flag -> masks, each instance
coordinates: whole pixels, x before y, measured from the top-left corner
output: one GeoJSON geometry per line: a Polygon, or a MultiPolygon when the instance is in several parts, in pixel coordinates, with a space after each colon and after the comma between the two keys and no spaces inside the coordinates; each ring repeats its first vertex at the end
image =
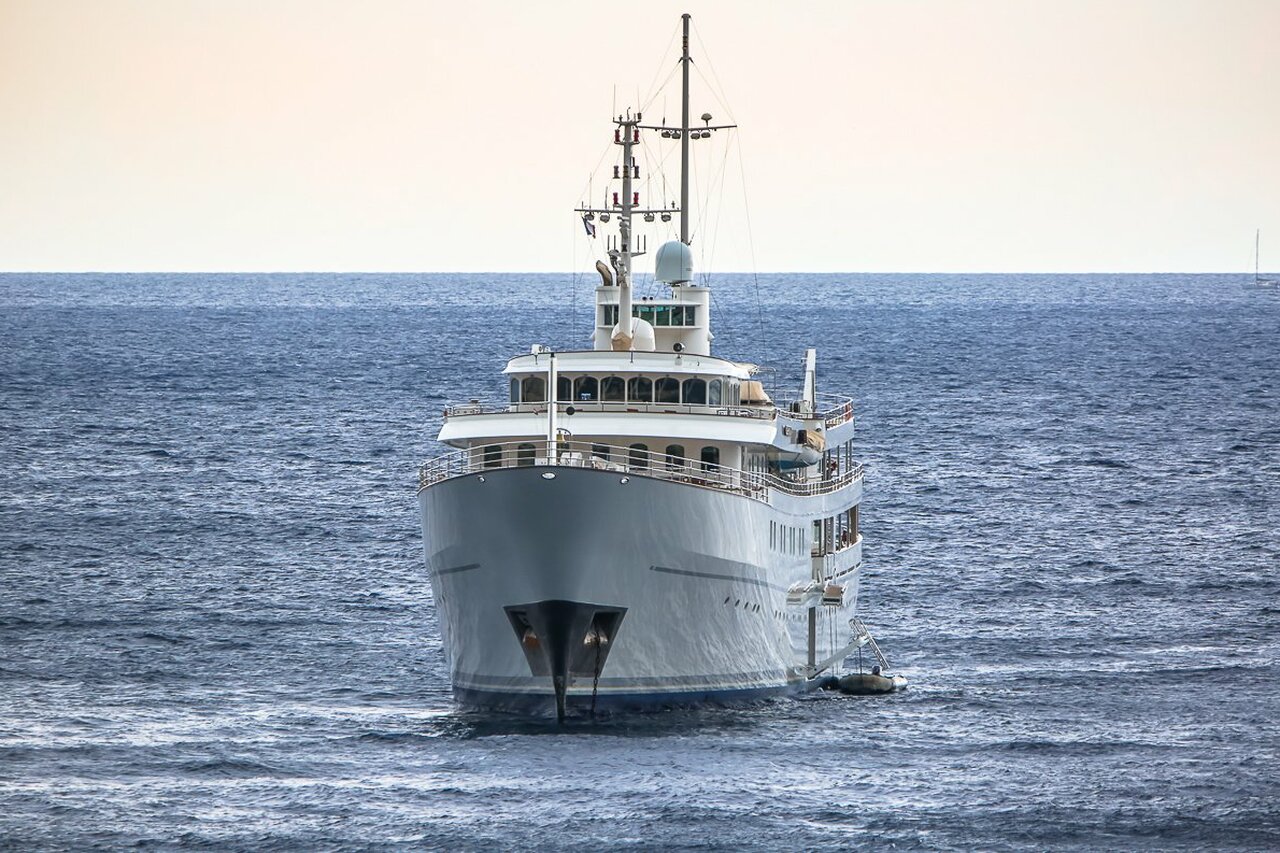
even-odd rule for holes
{"type": "Polygon", "coordinates": [[[588,236],[594,238],[596,235],[596,230],[593,222],[592,222],[584,215],[582,219],[584,228],[588,236]]]}

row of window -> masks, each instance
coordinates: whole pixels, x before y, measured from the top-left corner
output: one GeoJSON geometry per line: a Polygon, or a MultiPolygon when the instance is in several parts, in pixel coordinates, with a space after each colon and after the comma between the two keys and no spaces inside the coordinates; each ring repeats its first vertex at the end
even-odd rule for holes
{"type": "MultiPolygon", "coordinates": [[[[557,402],[632,402],[719,406],[724,405],[738,405],[740,391],[738,383],[730,380],[693,378],[682,380],[671,377],[660,378],[608,376],[600,378],[593,376],[579,376],[575,378],[561,376],[557,378],[556,398],[557,402]]],[[[542,376],[531,376],[521,379],[511,379],[510,394],[512,403],[546,402],[546,378],[542,376]]]]}
{"type": "MultiPolygon", "coordinates": [[[[633,303],[632,308],[633,316],[646,321],[656,327],[681,326],[690,327],[696,325],[696,305],[668,305],[644,303],[633,303]]],[[[601,305],[602,325],[613,326],[618,323],[619,313],[619,305],[601,305]]]]}
{"type": "Polygon", "coordinates": [[[769,548],[787,554],[798,555],[809,552],[809,545],[804,541],[803,528],[795,527],[781,524],[775,521],[770,521],[770,535],[769,548]]]}
{"type": "MultiPolygon", "coordinates": [[[[668,444],[664,453],[651,453],[646,443],[636,443],[629,446],[625,460],[617,459],[619,463],[625,462],[632,470],[643,470],[661,466],[670,471],[677,471],[691,467],[684,446],[679,444],[668,444]]],[[[497,468],[503,465],[503,448],[498,445],[490,445],[483,448],[483,466],[487,468],[497,468]]],[[[530,442],[516,446],[516,465],[521,466],[533,466],[536,460],[536,446],[530,442]]],[[[714,446],[703,446],[699,455],[700,469],[707,470],[720,464],[720,449],[714,446]]],[[[591,455],[606,463],[613,462],[613,448],[607,445],[593,444],[591,455]]]]}

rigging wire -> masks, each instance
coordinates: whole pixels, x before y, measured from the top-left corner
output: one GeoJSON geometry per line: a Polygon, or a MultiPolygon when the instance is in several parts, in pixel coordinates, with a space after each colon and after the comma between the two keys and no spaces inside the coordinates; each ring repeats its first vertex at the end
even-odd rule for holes
{"type": "MultiPolygon", "coordinates": [[[[701,274],[704,287],[709,287],[710,301],[710,307],[714,309],[713,318],[718,326],[723,316],[719,303],[714,300],[714,291],[710,290],[711,274],[718,244],[718,237],[723,219],[724,206],[723,202],[726,185],[727,162],[731,149],[726,145],[721,163],[718,183],[718,195],[715,206],[716,213],[711,230],[710,248],[704,267],[707,271],[701,274]]],[[[707,204],[706,209],[710,209],[711,205],[707,204]]]]}
{"type": "Polygon", "coordinates": [[[709,286],[711,277],[720,226],[723,220],[725,180],[731,147],[726,144],[718,171],[714,171],[708,187],[706,203],[703,208],[703,212],[705,227],[711,230],[711,235],[709,252],[705,255],[707,271],[704,275],[704,286],[709,286]],[[714,208],[710,203],[711,196],[717,196],[714,208]]]}
{"type": "MultiPolygon", "coordinates": [[[[659,62],[649,88],[650,96],[645,100],[640,108],[641,113],[646,109],[652,100],[666,86],[666,80],[655,91],[654,86],[663,68],[667,63],[682,27],[682,22],[675,24],[659,62]]],[[[667,81],[674,72],[674,69],[668,74],[667,81]]],[[[680,67],[678,61],[674,68],[680,67]]],[[[637,103],[641,103],[638,99],[637,103]]]]}
{"type": "Polygon", "coordinates": [[[756,304],[760,339],[759,344],[763,351],[765,347],[765,329],[759,283],[757,262],[752,225],[743,160],[740,142],[740,134],[734,134],[734,144],[738,146],[738,155],[741,185],[749,249],[752,267],[752,275],[756,304]]]}
{"type": "Polygon", "coordinates": [[[724,110],[732,123],[737,123],[732,111],[728,104],[728,99],[725,95],[724,88],[720,81],[713,62],[704,42],[700,39],[700,34],[696,26],[691,27],[697,44],[701,52],[706,58],[706,63],[715,81],[715,86],[702,74],[697,64],[694,65],[695,69],[707,84],[708,88],[719,104],[724,110]]]}
{"type": "Polygon", "coordinates": [[[573,327],[576,323],[578,311],[578,292],[581,279],[581,271],[577,264],[577,256],[578,238],[575,234],[571,242],[572,279],[571,304],[568,321],[569,327],[566,332],[565,341],[572,341],[573,327]]]}

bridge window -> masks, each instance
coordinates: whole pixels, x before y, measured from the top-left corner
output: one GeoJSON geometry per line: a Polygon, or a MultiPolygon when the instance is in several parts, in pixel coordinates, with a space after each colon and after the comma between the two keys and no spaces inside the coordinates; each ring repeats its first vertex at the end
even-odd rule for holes
{"type": "Polygon", "coordinates": [[[731,406],[736,406],[740,404],[740,387],[738,382],[734,381],[726,381],[725,386],[725,404],[731,406]]]}
{"type": "Polygon", "coordinates": [[[636,443],[629,446],[628,460],[630,468],[644,470],[648,465],[648,446],[642,443],[636,443]]]}
{"type": "Polygon", "coordinates": [[[598,398],[598,380],[592,376],[583,376],[574,380],[574,394],[573,399],[577,401],[596,401],[598,398]]]}
{"type": "MultiPolygon", "coordinates": [[[[656,327],[665,327],[696,326],[696,305],[667,305],[641,302],[632,306],[632,316],[643,320],[656,327]]],[[[612,327],[618,323],[620,308],[617,304],[601,305],[601,325],[612,327]]]]}
{"type": "Polygon", "coordinates": [[[510,381],[510,403],[520,403],[520,381],[513,377],[510,381]]]}
{"type": "Polygon", "coordinates": [[[608,445],[594,444],[592,446],[592,456],[600,459],[606,462],[610,461],[610,449],[608,445]]]}
{"type": "Polygon", "coordinates": [[[684,446],[676,444],[671,444],[666,447],[666,467],[670,470],[679,470],[685,468],[685,450],[684,446]]]}
{"type": "Polygon", "coordinates": [[[623,402],[625,398],[626,383],[622,377],[614,376],[610,376],[601,380],[601,397],[603,401],[610,402],[623,402]]]}
{"type": "Polygon", "coordinates": [[[628,380],[627,387],[627,392],[628,400],[632,402],[644,402],[648,403],[653,401],[653,391],[652,382],[649,378],[643,377],[634,377],[628,380]]]}
{"type": "Polygon", "coordinates": [[[704,446],[701,450],[700,457],[703,469],[706,470],[713,466],[718,466],[720,463],[720,451],[718,447],[712,446],[704,446]]]}
{"type": "Polygon", "coordinates": [[[669,377],[664,377],[656,381],[655,386],[656,403],[674,403],[678,404],[680,401],[680,385],[679,380],[669,377]]]}
{"type": "Polygon", "coordinates": [[[521,398],[523,402],[544,402],[546,399],[546,387],[545,378],[538,376],[534,376],[522,379],[521,390],[521,398]]]}
{"type": "Polygon", "coordinates": [[[535,445],[528,443],[524,443],[517,446],[517,465],[522,467],[533,466],[535,461],[535,445]]]}
{"type": "Polygon", "coordinates": [[[486,468],[496,468],[501,466],[502,458],[502,449],[498,444],[484,447],[483,466],[486,468]]]}
{"type": "Polygon", "coordinates": [[[707,404],[713,406],[719,406],[722,402],[722,382],[718,379],[713,379],[708,383],[707,390],[707,404]]]}
{"type": "Polygon", "coordinates": [[[700,378],[691,378],[683,381],[683,401],[685,404],[698,405],[705,405],[707,401],[707,385],[706,381],[700,378]]]}
{"type": "Polygon", "coordinates": [[[563,376],[558,376],[556,386],[556,402],[570,402],[574,399],[571,386],[572,384],[570,378],[563,376]]]}

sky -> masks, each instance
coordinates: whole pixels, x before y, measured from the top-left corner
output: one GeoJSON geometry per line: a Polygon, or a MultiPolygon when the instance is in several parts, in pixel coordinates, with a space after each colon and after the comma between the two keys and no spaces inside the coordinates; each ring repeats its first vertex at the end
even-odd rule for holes
{"type": "MultiPolygon", "coordinates": [[[[1262,267],[1280,270],[1280,0],[878,0],[589,2],[232,0],[0,0],[0,271],[559,271],[590,269],[604,242],[588,238],[571,208],[611,191],[613,114],[648,99],[656,81],[672,81],[647,103],[646,120],[678,118],[677,30],[681,12],[693,14],[694,110],[741,126],[695,143],[694,258],[702,269],[814,272],[1241,272],[1252,269],[1255,229],[1262,229],[1262,267]]],[[[643,203],[677,199],[678,154],[650,133],[641,152],[643,203]]],[[[658,222],[649,238],[651,250],[674,231],[658,222]]]]}

